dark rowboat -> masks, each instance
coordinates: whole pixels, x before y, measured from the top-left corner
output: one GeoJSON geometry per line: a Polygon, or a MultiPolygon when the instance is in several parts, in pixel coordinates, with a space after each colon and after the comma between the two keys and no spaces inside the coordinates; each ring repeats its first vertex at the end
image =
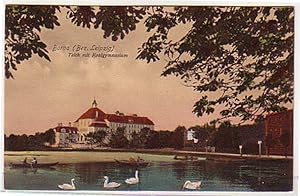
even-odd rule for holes
{"type": "Polygon", "coordinates": [[[219,162],[245,162],[246,160],[247,159],[235,157],[207,157],[207,160],[219,162]]]}
{"type": "Polygon", "coordinates": [[[119,160],[115,159],[115,162],[120,165],[124,166],[139,167],[144,167],[148,166],[149,162],[141,161],[135,161],[123,160],[119,160]]]}
{"type": "Polygon", "coordinates": [[[11,163],[12,168],[13,167],[24,168],[47,168],[52,167],[58,164],[58,162],[54,162],[56,163],[41,163],[35,164],[25,163],[27,164],[21,163],[11,163]]]}
{"type": "Polygon", "coordinates": [[[187,156],[189,155],[181,156],[175,155],[174,158],[176,160],[185,160],[186,161],[197,160],[198,158],[194,156],[187,156]]]}

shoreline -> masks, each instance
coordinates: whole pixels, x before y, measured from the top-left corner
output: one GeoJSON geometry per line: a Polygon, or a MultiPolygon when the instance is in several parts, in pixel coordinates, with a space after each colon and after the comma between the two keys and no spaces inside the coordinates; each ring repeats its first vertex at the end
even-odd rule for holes
{"type": "MultiPolygon", "coordinates": [[[[98,153],[106,154],[108,157],[110,152],[119,154],[120,158],[126,159],[126,157],[131,156],[136,156],[136,154],[140,154],[147,158],[147,156],[168,156],[167,161],[179,161],[174,159],[173,159],[175,155],[180,156],[189,156],[205,158],[208,160],[229,162],[236,161],[293,161],[293,157],[288,155],[288,157],[276,155],[260,155],[262,156],[256,155],[244,154],[241,157],[240,154],[225,153],[211,152],[207,152],[189,151],[169,149],[124,149],[102,148],[96,148],[92,149],[51,149],[45,150],[23,151],[4,151],[5,160],[11,157],[29,156],[31,155],[43,158],[51,157],[51,154],[56,153],[60,154],[65,152],[66,154],[73,153],[85,155],[92,153],[98,153]],[[127,156],[120,156],[124,154],[127,154],[127,156]],[[85,153],[79,153],[83,151],[85,153]]],[[[103,159],[99,160],[99,162],[114,162],[111,158],[103,159]]],[[[98,157],[92,157],[93,160],[98,157]]]]}

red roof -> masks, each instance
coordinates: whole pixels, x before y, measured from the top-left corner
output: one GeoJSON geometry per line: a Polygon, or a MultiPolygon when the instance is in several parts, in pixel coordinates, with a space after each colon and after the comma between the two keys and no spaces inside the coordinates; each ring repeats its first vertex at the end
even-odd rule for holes
{"type": "Polygon", "coordinates": [[[55,127],[56,132],[60,132],[65,131],[67,133],[77,133],[78,131],[79,130],[75,127],[63,126],[57,126],[59,127],[55,127]]]}
{"type": "Polygon", "coordinates": [[[103,127],[107,128],[109,127],[105,124],[107,123],[101,122],[96,122],[92,123],[88,126],[91,127],[103,127]]]}
{"type": "Polygon", "coordinates": [[[77,122],[81,119],[94,119],[98,117],[98,118],[102,118],[106,115],[105,114],[103,111],[96,107],[92,107],[94,108],[91,108],[81,115],[75,122],[77,122]]]}
{"type": "Polygon", "coordinates": [[[121,123],[134,124],[139,124],[150,125],[154,125],[154,124],[150,119],[146,117],[132,116],[123,115],[111,114],[107,114],[106,117],[107,120],[111,122],[121,123]]]}
{"type": "Polygon", "coordinates": [[[96,107],[92,107],[80,116],[75,122],[77,122],[81,119],[94,119],[97,121],[101,121],[104,123],[103,121],[106,119],[111,122],[121,123],[134,124],[153,125],[155,124],[147,117],[133,116],[127,115],[109,114],[105,114],[103,111],[96,107]]]}

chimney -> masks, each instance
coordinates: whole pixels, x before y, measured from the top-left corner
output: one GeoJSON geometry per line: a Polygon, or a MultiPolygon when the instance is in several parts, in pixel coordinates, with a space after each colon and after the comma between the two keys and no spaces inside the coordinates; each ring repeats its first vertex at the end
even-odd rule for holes
{"type": "Polygon", "coordinates": [[[96,115],[95,117],[97,120],[98,116],[98,111],[96,111],[96,115]]]}
{"type": "Polygon", "coordinates": [[[73,126],[72,125],[70,121],[69,123],[69,127],[73,126]]]}

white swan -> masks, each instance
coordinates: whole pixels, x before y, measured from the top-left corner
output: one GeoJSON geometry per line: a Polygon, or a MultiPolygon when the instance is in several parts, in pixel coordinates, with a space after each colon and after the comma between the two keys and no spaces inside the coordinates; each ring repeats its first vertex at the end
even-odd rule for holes
{"type": "Polygon", "coordinates": [[[136,170],[135,173],[135,177],[129,178],[124,181],[128,184],[132,184],[131,185],[139,183],[138,170],[136,170]]]}
{"type": "Polygon", "coordinates": [[[120,187],[121,184],[120,183],[112,182],[108,182],[109,180],[110,179],[106,176],[104,176],[105,181],[104,182],[104,188],[116,188],[120,187]]]}
{"type": "Polygon", "coordinates": [[[201,181],[192,182],[188,180],[188,181],[185,182],[183,186],[183,189],[192,189],[190,190],[200,189],[201,183],[201,181]]]}
{"type": "Polygon", "coordinates": [[[66,184],[58,185],[58,187],[62,190],[75,190],[76,188],[75,189],[75,184],[74,183],[75,179],[71,179],[71,184],[66,184]]]}

